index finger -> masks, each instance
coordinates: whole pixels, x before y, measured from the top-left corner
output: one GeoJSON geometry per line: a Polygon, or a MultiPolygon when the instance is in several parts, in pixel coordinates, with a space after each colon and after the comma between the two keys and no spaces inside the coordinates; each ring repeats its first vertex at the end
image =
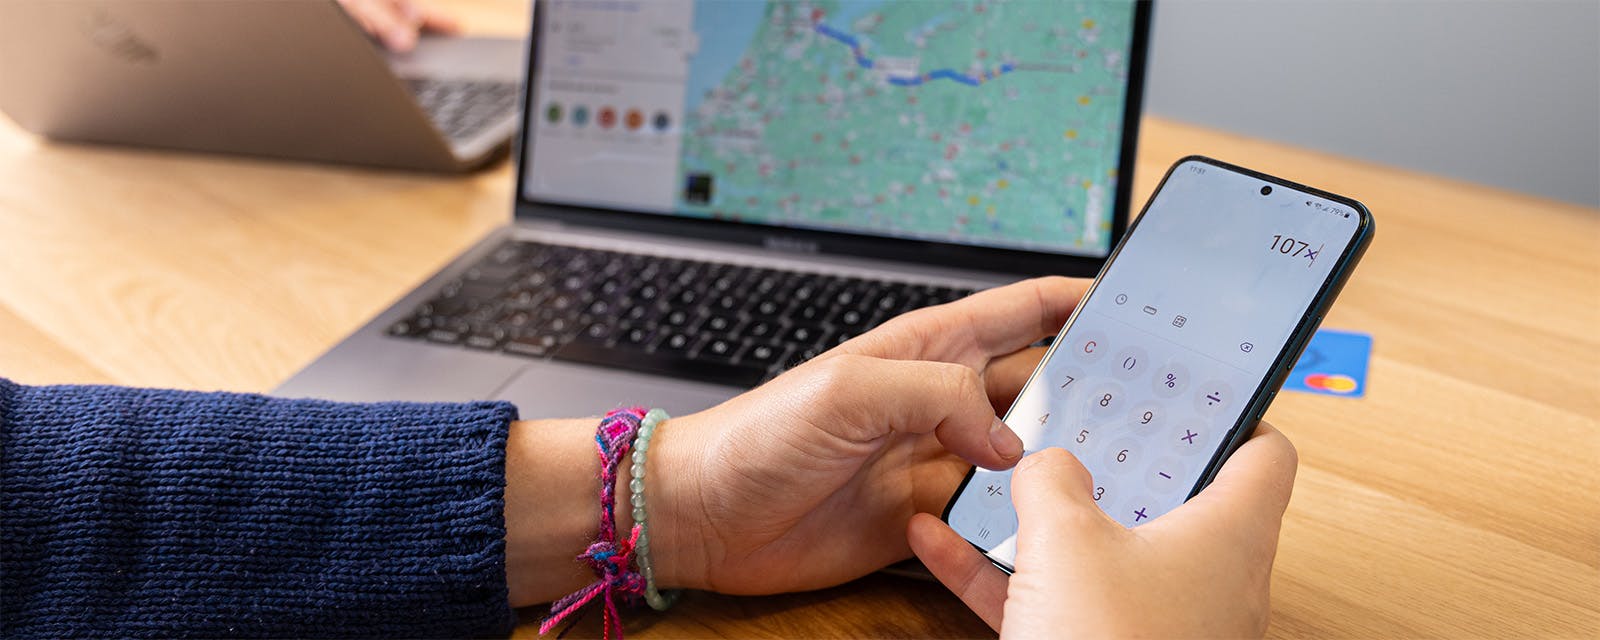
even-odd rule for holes
{"type": "Polygon", "coordinates": [[[990,359],[1017,351],[1058,332],[1077,305],[1091,280],[1045,276],[979,292],[958,301],[913,311],[890,321],[846,345],[849,351],[884,358],[946,361],[964,364],[982,371],[990,359]]]}

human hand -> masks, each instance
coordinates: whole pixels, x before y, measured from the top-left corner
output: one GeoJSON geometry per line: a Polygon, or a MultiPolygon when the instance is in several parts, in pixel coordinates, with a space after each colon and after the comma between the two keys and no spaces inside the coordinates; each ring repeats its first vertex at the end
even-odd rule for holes
{"type": "Polygon", "coordinates": [[[706,411],[665,422],[652,442],[647,494],[656,577],[661,584],[744,594],[806,590],[845,582],[910,555],[904,534],[907,521],[915,512],[939,509],[958,483],[969,465],[949,452],[987,468],[1007,468],[1021,456],[1021,441],[996,418],[996,402],[1010,403],[1043,351],[1023,349],[1060,329],[1089,282],[1049,277],[982,292],[957,302],[907,313],[739,397],[706,411]]]}
{"type": "Polygon", "coordinates": [[[454,34],[460,31],[460,24],[448,15],[411,0],[337,0],[346,12],[370,35],[379,39],[390,51],[405,52],[415,47],[419,34],[424,31],[448,34],[454,34]]]}
{"type": "Polygon", "coordinates": [[[913,519],[907,532],[912,548],[934,575],[1004,637],[1261,637],[1268,624],[1270,575],[1283,515],[1289,500],[1297,464],[1296,450],[1280,432],[1264,422],[1226,463],[1213,483],[1184,505],[1145,525],[1129,530],[1102,513],[1093,501],[1091,477],[1077,459],[1062,449],[1048,449],[1029,456],[1015,469],[1011,489],[1019,520],[1015,574],[1008,577],[939,519],[924,513],[913,519]]]}

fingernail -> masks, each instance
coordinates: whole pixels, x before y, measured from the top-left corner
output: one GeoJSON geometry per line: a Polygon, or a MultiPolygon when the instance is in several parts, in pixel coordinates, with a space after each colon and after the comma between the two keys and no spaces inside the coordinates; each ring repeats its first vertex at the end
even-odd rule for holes
{"type": "Polygon", "coordinates": [[[1021,457],[1024,449],[1022,441],[1004,422],[997,418],[992,423],[989,434],[989,439],[993,448],[1006,460],[1016,460],[1021,457]]]}

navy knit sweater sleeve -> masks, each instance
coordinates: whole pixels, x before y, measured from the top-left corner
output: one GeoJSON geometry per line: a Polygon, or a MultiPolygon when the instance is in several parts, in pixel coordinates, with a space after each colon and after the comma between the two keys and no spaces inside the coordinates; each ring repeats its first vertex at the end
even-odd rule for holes
{"type": "Polygon", "coordinates": [[[504,443],[515,408],[505,403],[427,404],[352,404],[223,393],[201,393],[86,386],[30,387],[0,381],[0,637],[158,636],[267,637],[503,635],[516,623],[507,600],[503,540],[504,443]]]}

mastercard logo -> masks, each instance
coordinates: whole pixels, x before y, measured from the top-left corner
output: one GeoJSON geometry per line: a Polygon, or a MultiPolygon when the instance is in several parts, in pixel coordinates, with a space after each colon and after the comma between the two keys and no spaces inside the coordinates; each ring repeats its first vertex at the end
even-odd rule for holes
{"type": "Polygon", "coordinates": [[[1335,393],[1346,394],[1354,392],[1358,387],[1357,381],[1349,376],[1339,374],[1310,374],[1305,377],[1304,384],[1308,387],[1335,393]]]}

